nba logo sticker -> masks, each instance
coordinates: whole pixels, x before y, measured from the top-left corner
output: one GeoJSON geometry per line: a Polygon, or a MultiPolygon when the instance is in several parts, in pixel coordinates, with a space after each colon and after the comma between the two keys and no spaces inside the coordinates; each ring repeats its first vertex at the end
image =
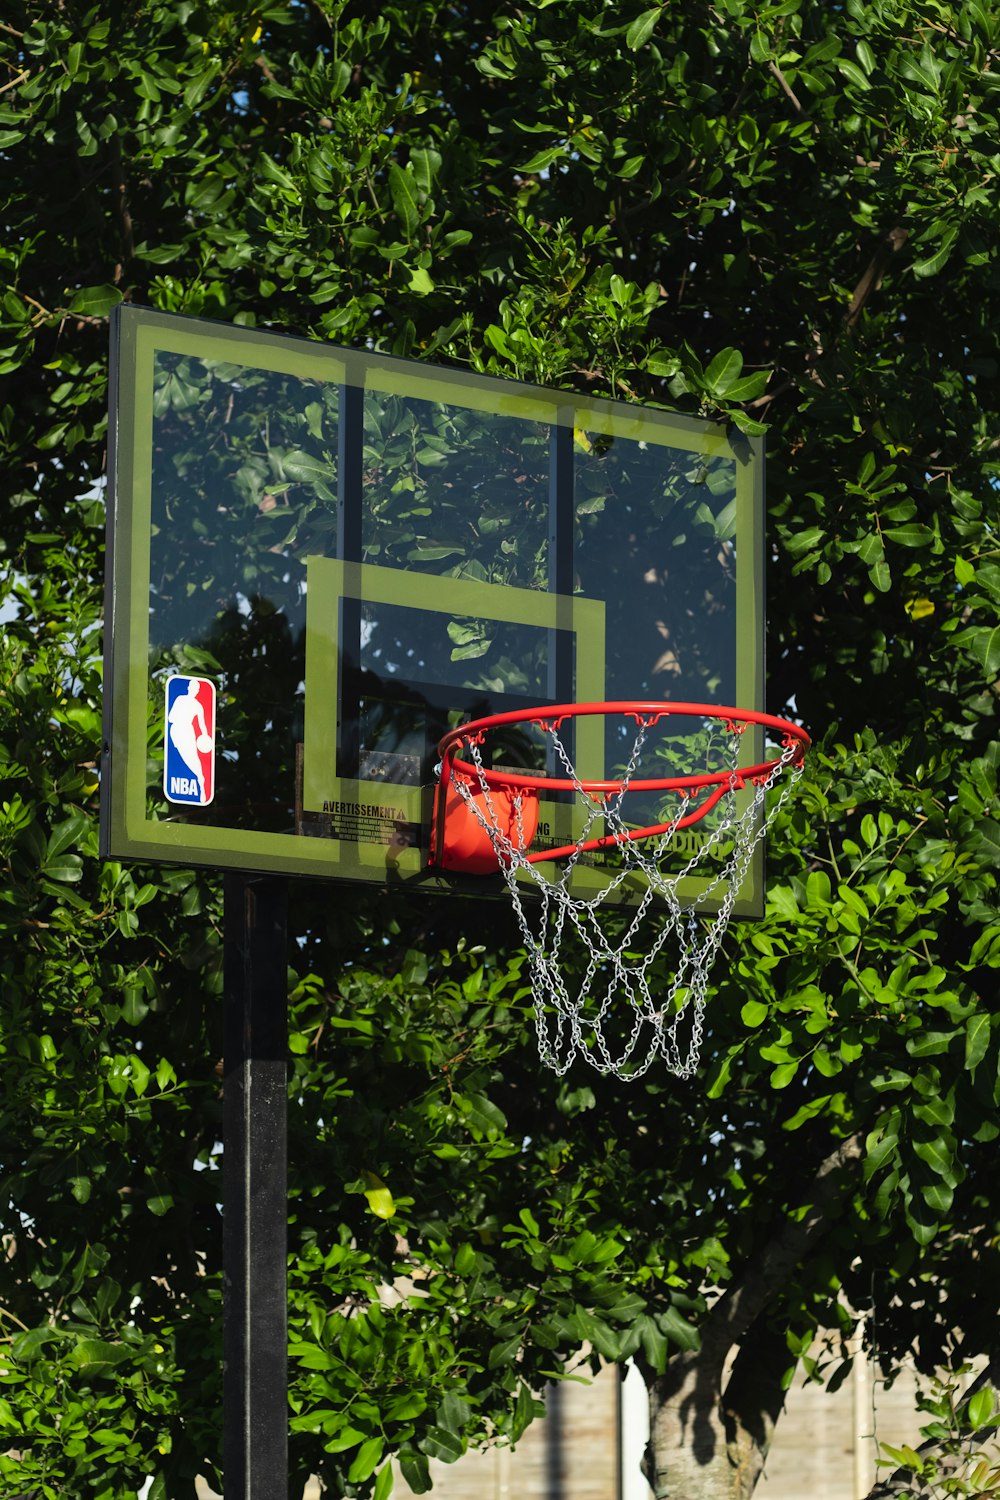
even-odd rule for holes
{"type": "Polygon", "coordinates": [[[166,681],[166,716],[164,750],[164,792],[168,802],[207,807],[214,797],[216,689],[213,683],[206,678],[176,675],[166,681]]]}

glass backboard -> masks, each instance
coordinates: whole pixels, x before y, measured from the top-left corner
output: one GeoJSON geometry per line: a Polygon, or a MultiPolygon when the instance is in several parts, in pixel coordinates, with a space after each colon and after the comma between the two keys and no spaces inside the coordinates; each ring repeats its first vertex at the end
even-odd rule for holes
{"type": "MultiPolygon", "coordinates": [[[[552,703],[641,698],[763,708],[763,470],[760,442],[707,421],[274,334],[120,306],[112,319],[111,484],[101,845],[106,856],[380,883],[436,892],[502,893],[502,880],[443,872],[428,865],[437,741],[462,720],[552,703]]],[[[573,747],[582,775],[611,776],[625,754],[621,721],[579,720],[573,747]]],[[[540,805],[539,847],[564,844],[575,813],[566,794],[554,793],[540,805]]],[[[657,747],[662,774],[682,773],[699,749],[687,722],[657,747]]],[[[526,731],[493,752],[510,763],[544,768],[545,748],[526,731]]],[[[749,916],[761,910],[764,871],[759,851],[735,910],[749,916]]],[[[574,878],[582,895],[602,888],[600,856],[581,860],[574,878]]],[[[678,860],[710,834],[709,826],[678,835],[678,860]]],[[[658,821],[653,793],[635,823],[658,821]]],[[[762,758],[752,731],[742,755],[762,758]]]]}

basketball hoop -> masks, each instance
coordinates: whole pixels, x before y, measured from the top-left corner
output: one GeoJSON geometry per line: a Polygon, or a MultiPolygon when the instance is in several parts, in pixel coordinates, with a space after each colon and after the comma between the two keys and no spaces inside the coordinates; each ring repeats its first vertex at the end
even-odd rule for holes
{"type": "MultiPolygon", "coordinates": [[[[568,705],[511,712],[480,719],[450,731],[440,742],[439,782],[435,800],[431,864],[455,872],[503,875],[529,956],[540,1058],[562,1076],[578,1055],[601,1073],[636,1081],[659,1056],[674,1075],[689,1079],[699,1063],[709,973],[758,844],[800,775],[809,735],[789,721],[757,712],[700,704],[629,701],[568,705]],[[577,773],[559,731],[566,721],[593,714],[634,720],[636,729],[627,763],[613,780],[583,780],[577,773]],[[657,726],[702,720],[700,745],[707,768],[695,774],[656,776],[637,773],[651,733],[657,726]],[[492,735],[507,726],[534,724],[546,734],[550,763],[564,769],[566,777],[487,767],[483,755],[492,735]],[[532,848],[539,824],[539,796],[572,792],[578,818],[572,841],[557,846],[532,848]],[[638,793],[664,793],[669,811],[638,828],[625,823],[625,799],[638,793]],[[592,898],[570,895],[570,876],[589,852],[603,856],[600,888],[592,898]],[[771,758],[740,767],[741,738],[752,725],[763,729],[781,747],[771,758]],[[564,940],[572,933],[582,944],[582,971],[572,984],[560,968],[564,940]],[[677,956],[672,980],[653,976],[652,969],[672,936],[677,956]],[[691,855],[679,854],[675,835],[702,823],[703,840],[691,855]],[[696,897],[681,901],[680,885],[694,874],[705,882],[696,897]],[[636,889],[634,906],[614,907],[607,899],[624,889],[636,889]],[[523,897],[532,887],[541,897],[540,908],[529,912],[523,897]],[[719,902],[711,916],[698,915],[707,899],[719,902]],[[781,780],[781,794],[767,805],[767,792],[781,780]],[[666,909],[650,912],[656,896],[666,909]]],[[[570,950],[563,966],[571,971],[577,956],[570,950]]]]}

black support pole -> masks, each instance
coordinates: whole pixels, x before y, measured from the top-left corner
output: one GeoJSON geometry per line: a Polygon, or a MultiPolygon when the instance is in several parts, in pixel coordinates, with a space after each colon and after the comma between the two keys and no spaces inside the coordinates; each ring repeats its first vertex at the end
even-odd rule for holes
{"type": "Polygon", "coordinates": [[[224,892],[225,1078],[224,1101],[224,1479],[226,1500],[287,1500],[287,1131],[287,882],[279,878],[226,874],[224,892]]]}

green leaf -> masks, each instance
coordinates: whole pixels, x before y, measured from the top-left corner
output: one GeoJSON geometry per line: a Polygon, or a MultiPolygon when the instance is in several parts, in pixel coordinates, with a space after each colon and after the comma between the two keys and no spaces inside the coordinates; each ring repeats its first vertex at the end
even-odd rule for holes
{"type": "MultiPolygon", "coordinates": [[[[865,922],[869,919],[870,915],[868,908],[862,897],[849,884],[841,883],[838,887],[837,894],[840,902],[865,922]]],[[[874,847],[875,840],[874,836],[875,826],[872,821],[870,828],[872,837],[868,847],[874,847]]],[[[862,837],[869,842],[864,819],[862,825],[862,837]]]]}
{"type": "Polygon", "coordinates": [[[995,822],[984,820],[977,824],[970,842],[980,862],[990,865],[994,868],[1000,868],[1000,829],[995,822]]]}
{"type": "Polygon", "coordinates": [[[392,1493],[394,1480],[392,1467],[391,1463],[387,1463],[379,1472],[373,1493],[373,1500],[387,1500],[392,1493]]]}
{"type": "Polygon", "coordinates": [[[672,1306],[659,1315],[657,1320],[660,1328],[674,1344],[683,1350],[691,1351],[700,1348],[700,1335],[697,1329],[685,1319],[676,1307],[672,1306]]]}
{"type": "Polygon", "coordinates": [[[437,1411],[437,1425],[455,1434],[459,1434],[464,1430],[470,1415],[471,1407],[469,1402],[452,1390],[448,1390],[437,1411]]]}
{"type": "Polygon", "coordinates": [[[52,860],[46,860],[42,867],[46,876],[53,881],[72,883],[78,882],[82,879],[83,871],[83,861],[79,855],[71,854],[63,854],[52,860]]]}
{"type": "Polygon", "coordinates": [[[118,287],[108,284],[103,284],[78,289],[69,305],[69,312],[99,318],[106,317],[112,308],[123,301],[123,293],[118,287]]]}
{"type": "Polygon", "coordinates": [[[212,58],[200,72],[195,73],[185,87],[183,96],[184,104],[189,108],[193,109],[202,101],[220,70],[220,64],[217,58],[212,58]]]}
{"type": "Polygon", "coordinates": [[[626,33],[626,44],[630,50],[636,51],[648,41],[654,30],[661,13],[661,7],[657,6],[643,12],[631,23],[626,33]]]}
{"type": "Polygon", "coordinates": [[[408,240],[412,240],[420,223],[420,214],[417,184],[412,173],[399,167],[397,163],[391,162],[389,166],[389,182],[393,206],[408,240]]]}
{"type": "Polygon", "coordinates": [[[934,1029],[927,1029],[910,1038],[907,1043],[907,1050],[913,1057],[923,1057],[936,1055],[947,1051],[952,1041],[959,1033],[957,1029],[945,1031],[934,1029]]]}
{"type": "Polygon", "coordinates": [[[424,1435],[421,1444],[422,1448],[429,1457],[447,1463],[453,1463],[463,1456],[465,1449],[465,1444],[459,1436],[441,1427],[430,1426],[424,1435]]]}
{"type": "Polygon", "coordinates": [[[669,1355],[670,1342],[651,1317],[643,1317],[640,1321],[642,1347],[646,1358],[658,1375],[665,1371],[669,1355]]]}
{"type": "Polygon", "coordinates": [[[814,549],[822,543],[827,534],[824,528],[814,526],[804,528],[785,538],[784,543],[786,549],[792,556],[797,557],[814,549]]]}
{"type": "Polygon", "coordinates": [[[116,1096],[121,1097],[127,1091],[130,1074],[130,1068],[128,1059],[120,1055],[116,1055],[110,1061],[107,1067],[106,1077],[109,1087],[116,1096]]]}
{"type": "Polygon", "coordinates": [[[867,1137],[864,1170],[866,1180],[878,1172],[898,1149],[898,1131],[896,1125],[884,1125],[876,1127],[867,1137]]]}
{"type": "Polygon", "coordinates": [[[629,180],[635,177],[645,164],[647,159],[644,153],[629,158],[620,166],[616,168],[616,176],[622,179],[629,180]]]}
{"type": "Polygon", "coordinates": [[[824,1112],[832,1099],[836,1097],[832,1095],[819,1095],[802,1106],[788,1119],[783,1124],[783,1129],[792,1132],[824,1112]]]}
{"type": "Polygon", "coordinates": [[[267,152],[261,152],[257,161],[257,171],[261,178],[283,189],[290,198],[297,199],[299,195],[295,181],[267,152]]]}
{"type": "Polygon", "coordinates": [[[425,194],[429,194],[442,165],[442,155],[434,148],[418,147],[410,149],[409,164],[412,168],[415,181],[420,191],[425,194]]]}
{"type": "Polygon", "coordinates": [[[884,594],[890,590],[892,581],[890,568],[886,562],[882,560],[874,565],[869,571],[869,576],[875,588],[884,594]]]}
{"type": "Polygon", "coordinates": [[[49,860],[78,842],[90,826],[90,819],[82,814],[75,814],[56,825],[49,837],[46,848],[46,859],[49,860]]]}
{"type": "Polygon", "coordinates": [[[767,370],[761,370],[737,380],[728,387],[725,393],[725,400],[735,402],[744,402],[753,400],[762,395],[767,386],[771,372],[767,370]]]}
{"type": "Polygon", "coordinates": [[[958,235],[958,230],[954,225],[946,230],[936,251],[925,259],[915,262],[912,267],[913,274],[921,279],[937,275],[950,258],[953,249],[958,235]]]}
{"type": "Polygon", "coordinates": [[[939,1230],[939,1222],[930,1207],[921,1199],[911,1198],[905,1209],[906,1224],[918,1245],[927,1246],[933,1242],[939,1230]]]}
{"type": "Polygon", "coordinates": [[[885,1453],[896,1467],[915,1469],[922,1472],[923,1466],[922,1462],[913,1449],[908,1447],[900,1448],[880,1440],[878,1446],[880,1453],[885,1453]]]}
{"type": "Polygon", "coordinates": [[[910,547],[925,547],[934,541],[934,533],[930,527],[915,523],[897,527],[889,528],[884,531],[884,535],[899,545],[910,547]]]}
{"type": "Polygon", "coordinates": [[[348,1471],[348,1480],[353,1484],[361,1483],[371,1476],[382,1459],[385,1443],[380,1435],[369,1439],[362,1444],[348,1471]]]}
{"type": "Polygon", "coordinates": [[[755,1000],[747,1000],[741,1010],[741,1018],[744,1024],[750,1027],[757,1027],[766,1019],[769,1013],[769,1008],[765,1003],[755,1000]]]}
{"type": "Polygon", "coordinates": [[[399,1461],[402,1477],[414,1495],[421,1495],[429,1492],[432,1487],[428,1461],[425,1455],[420,1453],[402,1452],[399,1461]]]}
{"type": "Polygon", "coordinates": [[[988,1388],[983,1388],[972,1395],[969,1399],[967,1406],[967,1412],[968,1420],[973,1429],[981,1428],[991,1422],[994,1416],[994,1392],[988,1388]]]}
{"type": "Polygon", "coordinates": [[[706,389],[714,396],[724,397],[739,379],[743,364],[743,356],[735,348],[725,348],[714,357],[705,372],[704,381],[706,389]]]}
{"type": "Polygon", "coordinates": [[[990,1040],[990,1017],[986,1014],[980,1013],[970,1017],[967,1023],[965,1045],[965,1069],[973,1074],[985,1055],[990,1040]]]}
{"type": "MultiPolygon", "coordinates": [[[[329,1428],[332,1434],[323,1441],[325,1450],[332,1453],[340,1453],[357,1446],[365,1440],[364,1434],[358,1428],[340,1425],[343,1420],[343,1414],[339,1411],[335,1413],[318,1411],[313,1416],[324,1418],[324,1429],[329,1428]]],[[[334,1361],[328,1354],[325,1363],[321,1364],[317,1361],[309,1362],[302,1353],[298,1357],[304,1368],[319,1369],[330,1369],[334,1361]]],[[[294,1356],[303,1346],[290,1346],[289,1353],[294,1356]]],[[[309,1350],[314,1354],[326,1351],[309,1350]]]]}
{"type": "Polygon", "coordinates": [[[923,1472],[924,1465],[919,1455],[913,1448],[906,1444],[901,1447],[901,1456],[903,1463],[918,1473],[923,1472]]]}
{"type": "Polygon", "coordinates": [[[38,1356],[46,1344],[60,1341],[64,1336],[57,1330],[45,1326],[31,1329],[14,1334],[11,1340],[10,1351],[14,1359],[27,1364],[38,1356]]]}
{"type": "Polygon", "coordinates": [[[513,1362],[520,1348],[522,1340],[520,1333],[494,1343],[488,1354],[488,1367],[492,1369],[513,1362]]]}
{"type": "Polygon", "coordinates": [[[298,482],[313,484],[319,481],[332,482],[335,477],[335,470],[332,463],[300,449],[293,449],[283,455],[280,460],[281,470],[285,478],[298,482]]]}
{"type": "Polygon", "coordinates": [[[423,545],[413,548],[407,555],[407,561],[436,561],[451,556],[465,556],[465,549],[460,546],[443,546],[423,545]]]}
{"type": "Polygon", "coordinates": [[[943,1217],[950,1212],[954,1199],[954,1190],[943,1183],[939,1182],[921,1186],[921,1193],[925,1202],[937,1217],[943,1217]]]}
{"type": "Polygon", "coordinates": [[[93,1304],[99,1319],[103,1321],[122,1295],[122,1286],[112,1278],[108,1277],[102,1280],[93,1296],[93,1304]]]}
{"type": "Polygon", "coordinates": [[[529,175],[539,173],[546,170],[556,159],[564,154],[564,148],[561,144],[542,149],[536,153],[526,162],[519,169],[521,173],[529,175]]]}
{"type": "Polygon", "coordinates": [[[427,1400],[423,1393],[414,1391],[403,1394],[391,1401],[386,1408],[385,1414],[386,1420],[399,1421],[406,1421],[421,1414],[427,1408],[427,1400]]]}
{"type": "Polygon", "coordinates": [[[455,1256],[455,1269],[460,1276],[468,1276],[475,1268],[479,1260],[471,1244],[466,1242],[459,1249],[455,1256]]]}
{"type": "Polygon", "coordinates": [[[728,413],[729,419],[737,429],[749,436],[764,435],[768,430],[767,424],[750,418],[746,413],[734,410],[728,413]]]}
{"type": "Polygon", "coordinates": [[[680,368],[681,362],[678,356],[669,353],[665,351],[650,354],[645,361],[645,367],[652,375],[664,378],[670,378],[676,375],[680,368]]]}
{"type": "Polygon", "coordinates": [[[457,661],[478,659],[487,654],[493,642],[490,638],[484,638],[477,641],[472,641],[465,645],[453,648],[450,654],[450,660],[457,661]]]}
{"type": "Polygon", "coordinates": [[[112,1343],[93,1338],[79,1338],[71,1352],[71,1362],[85,1375],[92,1375],[103,1373],[131,1358],[132,1351],[128,1344],[120,1343],[112,1343]]]}
{"type": "Polygon", "coordinates": [[[710,1099],[716,1099],[721,1097],[730,1081],[733,1064],[737,1059],[741,1049],[737,1048],[716,1060],[710,1069],[708,1082],[706,1088],[706,1096],[710,1099]]]}
{"type": "Polygon", "coordinates": [[[771,45],[767,36],[759,30],[755,30],[750,40],[750,55],[753,62],[764,63],[769,61],[771,57],[771,45]]]}
{"type": "MultiPolygon", "coordinates": [[[[953,1124],[955,1110],[954,1099],[951,1093],[930,1092],[912,1105],[914,1117],[929,1125],[949,1127],[953,1124]]],[[[927,1084],[927,1080],[921,1078],[916,1081],[918,1085],[927,1084]]],[[[936,1084],[931,1084],[931,1088],[936,1088],[936,1084]]]]}
{"type": "Polygon", "coordinates": [[[122,1019],[129,1025],[136,1026],[140,1024],[148,1014],[150,1007],[145,1001],[143,989],[140,985],[129,985],[124,989],[121,1009],[122,1019]]]}
{"type": "Polygon", "coordinates": [[[604,1359],[615,1360],[618,1354],[618,1342],[616,1334],[603,1322],[579,1304],[575,1311],[575,1322],[579,1330],[581,1341],[590,1343],[604,1359]]]}
{"type": "Polygon", "coordinates": [[[949,1187],[954,1188],[959,1180],[956,1170],[954,1154],[948,1150],[942,1137],[929,1140],[913,1142],[914,1153],[929,1166],[949,1187]]]}
{"type": "Polygon", "coordinates": [[[434,291],[435,285],[427,270],[421,267],[410,270],[409,289],[418,295],[428,295],[434,291]]]}
{"type": "Polygon", "coordinates": [[[870,86],[869,81],[864,71],[854,62],[846,58],[839,58],[837,64],[838,70],[848,82],[861,91],[867,91],[870,86]]]}
{"type": "Polygon", "coordinates": [[[380,1219],[389,1219],[395,1214],[395,1204],[392,1194],[384,1182],[375,1174],[365,1169],[362,1175],[366,1185],[364,1195],[368,1201],[370,1212],[380,1219]]]}
{"type": "Polygon", "coordinates": [[[817,1047],[812,1056],[813,1061],[818,1073],[825,1077],[834,1077],[842,1071],[843,1063],[839,1055],[830,1053],[825,1047],[817,1047]]]}
{"type": "Polygon", "coordinates": [[[988,677],[992,679],[1000,672],[1000,625],[989,629],[977,629],[971,632],[969,643],[970,653],[983,667],[988,677]]]}
{"type": "Polygon", "coordinates": [[[129,1060],[129,1074],[134,1093],[137,1097],[141,1097],[145,1092],[152,1072],[141,1057],[136,1054],[132,1054],[129,1060]]]}
{"type": "Polygon", "coordinates": [[[518,1386],[518,1393],[513,1416],[511,1430],[511,1442],[516,1443],[527,1429],[534,1418],[536,1410],[536,1402],[528,1386],[522,1380],[518,1386]]]}
{"type": "Polygon", "coordinates": [[[518,1216],[520,1220],[534,1238],[539,1238],[541,1232],[539,1224],[532,1212],[527,1208],[522,1208],[519,1212],[518,1216]]]}
{"type": "Polygon", "coordinates": [[[755,120],[751,115],[741,117],[736,128],[736,136],[739,143],[744,150],[751,152],[760,140],[760,132],[755,120]]]}

